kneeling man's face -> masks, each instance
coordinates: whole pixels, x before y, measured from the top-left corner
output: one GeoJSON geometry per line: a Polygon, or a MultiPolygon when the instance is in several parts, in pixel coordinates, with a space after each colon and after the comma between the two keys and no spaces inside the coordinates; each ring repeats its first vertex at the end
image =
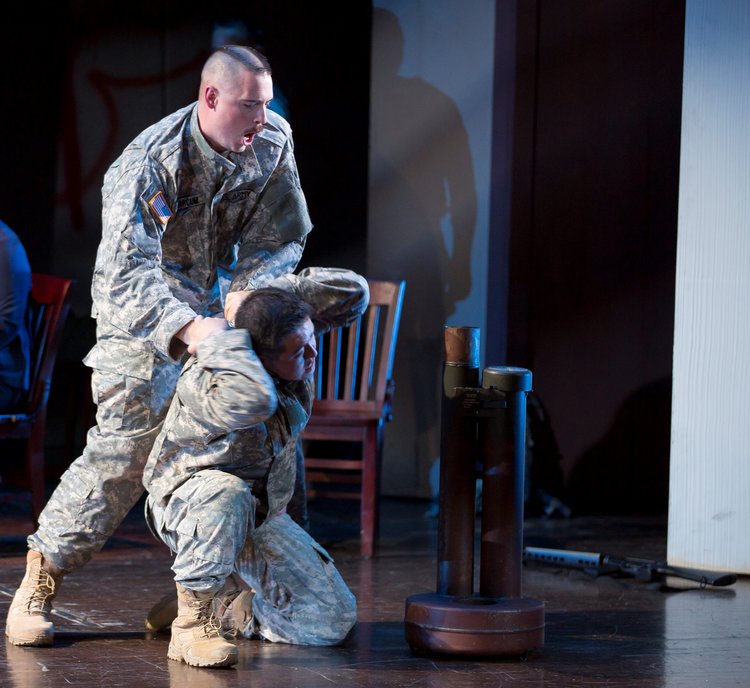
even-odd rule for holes
{"type": "Polygon", "coordinates": [[[261,356],[261,361],[269,373],[280,379],[291,381],[305,379],[313,375],[317,353],[317,343],[312,322],[308,317],[299,328],[285,338],[282,351],[278,354],[272,357],[261,356]]]}

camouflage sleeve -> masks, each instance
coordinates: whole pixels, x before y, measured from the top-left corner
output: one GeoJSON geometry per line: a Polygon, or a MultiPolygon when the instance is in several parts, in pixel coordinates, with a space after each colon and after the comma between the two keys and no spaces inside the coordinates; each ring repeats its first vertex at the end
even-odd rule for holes
{"type": "Polygon", "coordinates": [[[178,423],[183,427],[172,427],[172,434],[179,437],[183,442],[192,438],[201,439],[205,442],[232,431],[253,426],[266,420],[275,412],[278,403],[274,383],[251,346],[250,337],[246,330],[230,330],[213,333],[199,344],[196,356],[187,364],[180,377],[174,402],[182,406],[178,423]]]}
{"type": "Polygon", "coordinates": [[[293,291],[313,306],[315,313],[313,319],[317,334],[333,328],[345,325],[359,317],[365,310],[369,302],[369,289],[367,281],[364,277],[350,270],[338,268],[309,267],[304,269],[298,274],[288,274],[273,280],[269,285],[293,291]]]}
{"type": "Polygon", "coordinates": [[[243,231],[239,242],[237,262],[230,291],[254,289],[267,285],[274,278],[294,271],[301,258],[308,233],[313,229],[306,202],[301,186],[293,151],[293,144],[290,138],[275,169],[258,200],[258,206],[251,221],[243,231]]]}
{"type": "Polygon", "coordinates": [[[168,187],[155,170],[148,167],[121,169],[121,165],[108,171],[103,190],[103,233],[98,256],[94,283],[96,287],[94,298],[97,311],[104,314],[115,326],[137,338],[148,341],[157,350],[168,356],[172,338],[182,327],[196,317],[196,313],[186,304],[175,297],[164,279],[161,267],[162,253],[161,239],[172,210],[168,207],[168,187]]]}

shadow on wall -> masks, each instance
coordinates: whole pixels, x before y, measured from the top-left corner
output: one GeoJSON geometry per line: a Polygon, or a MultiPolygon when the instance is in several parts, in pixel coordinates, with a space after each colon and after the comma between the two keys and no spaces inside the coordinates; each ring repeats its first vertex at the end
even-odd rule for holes
{"type": "Polygon", "coordinates": [[[609,431],[594,445],[583,454],[571,473],[567,491],[570,506],[575,515],[594,514],[666,514],[668,505],[671,410],[671,377],[666,377],[641,387],[628,397],[616,413],[609,431]]]}
{"type": "Polygon", "coordinates": [[[379,57],[373,62],[370,182],[370,239],[368,247],[368,276],[379,279],[406,280],[407,284],[395,366],[397,386],[392,427],[386,434],[386,459],[393,457],[393,469],[387,469],[385,491],[393,493],[410,487],[413,476],[397,475],[400,471],[416,470],[419,490],[426,493],[429,467],[439,452],[439,397],[444,327],[459,301],[465,299],[471,291],[470,255],[475,231],[477,204],[473,168],[466,130],[456,104],[444,93],[421,78],[399,76],[404,49],[404,37],[396,15],[377,8],[373,14],[373,53],[379,57]]]}

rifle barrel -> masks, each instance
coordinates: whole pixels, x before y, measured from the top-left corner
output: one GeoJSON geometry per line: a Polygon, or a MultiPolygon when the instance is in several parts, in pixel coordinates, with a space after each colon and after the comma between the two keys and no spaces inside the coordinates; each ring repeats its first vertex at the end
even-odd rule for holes
{"type": "Polygon", "coordinates": [[[526,561],[532,561],[540,563],[555,564],[562,566],[585,569],[589,569],[593,567],[599,567],[602,562],[602,554],[580,551],[542,548],[532,547],[525,547],[523,550],[523,556],[526,561]]]}

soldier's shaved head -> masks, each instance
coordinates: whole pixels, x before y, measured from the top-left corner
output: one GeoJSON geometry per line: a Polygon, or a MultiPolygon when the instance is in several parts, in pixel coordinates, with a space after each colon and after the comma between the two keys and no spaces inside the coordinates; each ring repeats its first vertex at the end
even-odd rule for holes
{"type": "Polygon", "coordinates": [[[201,90],[207,85],[215,85],[219,87],[229,88],[238,81],[242,71],[248,70],[258,75],[271,75],[271,68],[267,59],[258,51],[248,46],[228,45],[217,50],[209,57],[204,66],[201,75],[201,90]]]}

